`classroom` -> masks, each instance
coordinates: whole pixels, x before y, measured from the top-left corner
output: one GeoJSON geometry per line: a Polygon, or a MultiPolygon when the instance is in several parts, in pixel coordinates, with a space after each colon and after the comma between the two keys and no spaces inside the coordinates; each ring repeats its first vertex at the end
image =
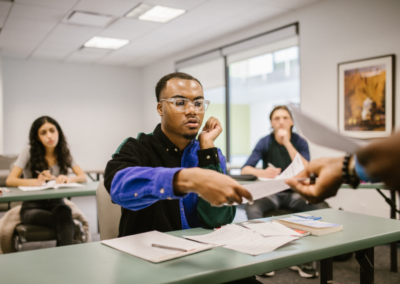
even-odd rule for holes
{"type": "Polygon", "coordinates": [[[0,0],[0,283],[302,283],[400,283],[400,244],[400,177],[397,173],[400,166],[400,97],[398,62],[400,51],[400,0],[29,0],[0,0]]]}

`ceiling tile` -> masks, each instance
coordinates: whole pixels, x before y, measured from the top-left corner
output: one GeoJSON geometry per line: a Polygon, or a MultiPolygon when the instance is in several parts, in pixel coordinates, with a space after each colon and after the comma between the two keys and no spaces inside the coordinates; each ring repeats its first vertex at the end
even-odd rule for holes
{"type": "Polygon", "coordinates": [[[12,3],[10,2],[0,2],[0,16],[3,17],[7,16],[12,5],[12,3]]]}
{"type": "Polygon", "coordinates": [[[43,7],[23,4],[19,4],[15,3],[12,9],[9,18],[15,18],[31,20],[44,21],[59,22],[65,15],[65,11],[61,9],[43,7]]]}
{"type": "Polygon", "coordinates": [[[140,36],[158,28],[162,26],[162,24],[142,21],[135,19],[131,19],[121,18],[115,22],[110,26],[106,29],[99,33],[98,36],[99,36],[128,39],[131,40],[135,40],[140,36]]]}
{"type": "Polygon", "coordinates": [[[52,8],[57,8],[62,9],[65,11],[67,11],[73,7],[79,0],[15,0],[13,1],[17,3],[26,4],[40,6],[52,8]]]}
{"type": "Polygon", "coordinates": [[[63,61],[72,62],[78,62],[91,63],[103,57],[108,53],[111,51],[107,50],[102,50],[89,48],[85,48],[75,52],[63,61]]]}
{"type": "Polygon", "coordinates": [[[300,0],[302,1],[296,0],[245,0],[247,1],[251,1],[272,7],[288,9],[289,10],[295,10],[309,5],[318,2],[322,1],[320,0],[300,0]]]}
{"type": "Polygon", "coordinates": [[[53,48],[39,48],[32,54],[31,58],[35,59],[39,59],[58,60],[62,60],[68,56],[71,52],[70,50],[66,50],[53,48]]]}
{"type": "Polygon", "coordinates": [[[6,17],[4,16],[0,16],[0,27],[1,29],[4,25],[6,17]]]}
{"type": "Polygon", "coordinates": [[[95,0],[81,0],[74,8],[74,10],[81,11],[91,12],[96,13],[108,15],[118,16],[122,16],[132,9],[134,7],[142,1],[136,0],[131,1],[113,0],[101,0],[103,1],[95,0]]]}

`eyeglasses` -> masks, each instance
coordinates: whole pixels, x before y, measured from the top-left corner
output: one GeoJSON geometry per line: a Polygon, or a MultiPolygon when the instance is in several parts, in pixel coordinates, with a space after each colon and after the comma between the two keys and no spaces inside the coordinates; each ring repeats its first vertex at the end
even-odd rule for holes
{"type": "Polygon", "coordinates": [[[170,98],[168,99],[161,99],[160,102],[165,101],[170,102],[174,104],[176,110],[180,112],[186,112],[189,108],[192,105],[197,113],[203,113],[207,110],[210,103],[210,101],[201,99],[193,101],[193,103],[191,100],[184,98],[170,98]]]}

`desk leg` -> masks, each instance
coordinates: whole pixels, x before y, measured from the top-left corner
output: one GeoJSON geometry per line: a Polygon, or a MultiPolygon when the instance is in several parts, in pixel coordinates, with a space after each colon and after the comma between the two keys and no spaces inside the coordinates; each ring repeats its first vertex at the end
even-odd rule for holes
{"type": "Polygon", "coordinates": [[[329,284],[333,283],[333,260],[332,258],[328,258],[320,261],[320,283],[323,284],[329,284]]]}
{"type": "Polygon", "coordinates": [[[100,181],[100,174],[98,172],[96,175],[96,180],[99,181],[100,181]]]}
{"type": "Polygon", "coordinates": [[[355,252],[356,258],[360,266],[360,283],[363,284],[374,284],[374,247],[373,247],[371,248],[370,248],[355,252]]]}
{"type": "Polygon", "coordinates": [[[86,174],[92,181],[96,181],[91,175],[90,173],[86,173],[86,174]]]}
{"type": "MultiPolygon", "coordinates": [[[[395,242],[390,244],[390,248],[391,264],[391,271],[394,272],[398,272],[397,265],[397,242],[395,242]]],[[[396,214],[397,214],[395,210],[394,210],[396,207],[396,193],[394,190],[390,190],[391,200],[393,202],[394,206],[394,209],[392,206],[391,211],[391,219],[397,219],[396,214]]]]}

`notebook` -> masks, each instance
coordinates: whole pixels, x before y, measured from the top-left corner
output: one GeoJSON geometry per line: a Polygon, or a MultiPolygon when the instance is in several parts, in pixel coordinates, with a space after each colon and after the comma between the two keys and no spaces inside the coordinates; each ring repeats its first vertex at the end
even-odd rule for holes
{"type": "Polygon", "coordinates": [[[151,262],[156,263],[185,256],[214,248],[214,246],[191,241],[156,231],[151,231],[149,232],[113,239],[102,241],[101,243],[108,246],[126,253],[151,262]],[[171,249],[152,247],[153,244],[158,244],[171,247],[179,247],[188,251],[179,251],[171,249]]]}
{"type": "Polygon", "coordinates": [[[52,180],[41,186],[19,186],[18,188],[22,190],[23,191],[38,191],[48,189],[68,188],[74,188],[85,187],[84,185],[77,183],[68,183],[56,184],[56,180],[52,180]]]}
{"type": "Polygon", "coordinates": [[[343,225],[336,224],[319,221],[312,220],[298,217],[292,217],[288,218],[274,220],[271,222],[277,222],[284,225],[289,228],[301,230],[308,231],[313,235],[320,236],[336,232],[343,230],[343,225]]]}

